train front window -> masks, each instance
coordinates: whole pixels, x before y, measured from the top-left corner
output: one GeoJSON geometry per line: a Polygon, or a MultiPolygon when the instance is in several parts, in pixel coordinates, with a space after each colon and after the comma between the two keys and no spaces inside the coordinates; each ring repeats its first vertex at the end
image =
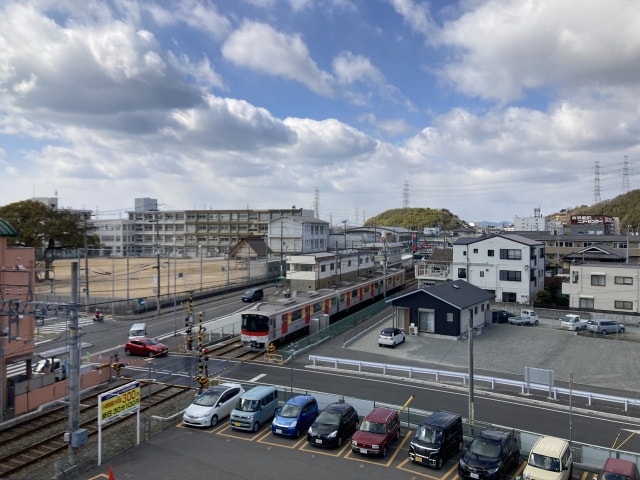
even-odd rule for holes
{"type": "Polygon", "coordinates": [[[269,332],[269,317],[263,315],[249,314],[242,314],[242,318],[241,329],[254,332],[269,332]]]}

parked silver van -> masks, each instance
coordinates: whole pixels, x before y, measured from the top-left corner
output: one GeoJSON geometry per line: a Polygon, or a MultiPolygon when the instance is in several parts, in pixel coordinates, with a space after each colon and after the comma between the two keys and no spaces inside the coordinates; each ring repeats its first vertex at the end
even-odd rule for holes
{"type": "Polygon", "coordinates": [[[271,386],[256,386],[244,393],[240,398],[236,406],[230,415],[230,426],[234,429],[257,432],[262,425],[271,421],[279,404],[277,388],[271,386]]]}

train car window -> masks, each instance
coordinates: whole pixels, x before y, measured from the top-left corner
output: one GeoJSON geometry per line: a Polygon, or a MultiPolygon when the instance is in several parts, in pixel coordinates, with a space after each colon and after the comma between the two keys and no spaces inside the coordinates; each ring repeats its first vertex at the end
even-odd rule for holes
{"type": "Polygon", "coordinates": [[[351,292],[351,298],[354,298],[358,296],[358,291],[359,290],[355,289],[351,292]]]}
{"type": "Polygon", "coordinates": [[[289,323],[290,323],[301,318],[302,318],[302,313],[300,309],[299,309],[292,312],[291,313],[291,317],[289,323]]]}
{"type": "Polygon", "coordinates": [[[344,293],[343,292],[340,296],[340,303],[344,303],[346,302],[345,297],[346,297],[344,293]]]}
{"type": "Polygon", "coordinates": [[[313,313],[316,313],[322,310],[321,302],[318,302],[313,304],[313,313]]]}

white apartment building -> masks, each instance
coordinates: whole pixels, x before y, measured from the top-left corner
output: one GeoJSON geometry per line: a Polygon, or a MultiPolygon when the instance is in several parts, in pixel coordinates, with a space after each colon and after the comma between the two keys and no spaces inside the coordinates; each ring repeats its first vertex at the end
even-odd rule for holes
{"type": "Polygon", "coordinates": [[[611,311],[617,311],[621,313],[640,313],[640,268],[639,264],[617,263],[584,263],[571,265],[569,273],[569,281],[562,284],[562,293],[570,296],[570,308],[581,309],[589,309],[611,311]]]}
{"type": "Polygon", "coordinates": [[[292,290],[309,291],[330,287],[354,280],[360,277],[372,274],[375,268],[375,262],[373,253],[361,253],[354,251],[344,254],[327,252],[303,255],[292,255],[287,257],[287,270],[286,274],[287,280],[292,290]]]}
{"type": "Polygon", "coordinates": [[[500,234],[487,236],[462,238],[458,239],[453,245],[453,258],[451,264],[451,272],[452,280],[463,279],[476,286],[493,293],[496,302],[512,302],[524,304],[529,304],[534,301],[538,291],[544,290],[544,276],[545,268],[544,243],[526,238],[515,234],[500,234]]]}
{"type": "Polygon", "coordinates": [[[276,255],[303,254],[310,253],[323,252],[327,251],[329,234],[329,223],[311,216],[282,216],[269,222],[266,241],[269,248],[276,255]]]}

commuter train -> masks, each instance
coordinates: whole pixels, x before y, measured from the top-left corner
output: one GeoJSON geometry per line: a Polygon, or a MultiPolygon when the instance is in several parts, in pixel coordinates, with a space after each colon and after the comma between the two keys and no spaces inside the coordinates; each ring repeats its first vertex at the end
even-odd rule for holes
{"type": "MultiPolygon", "coordinates": [[[[308,333],[311,319],[324,314],[328,315],[330,321],[349,312],[370,304],[375,300],[382,298],[385,292],[384,274],[340,285],[334,288],[306,292],[302,291],[292,292],[290,297],[264,301],[255,304],[241,314],[241,339],[243,346],[258,350],[267,349],[271,344],[278,345],[284,343],[293,335],[300,335],[308,333]]],[[[387,280],[386,293],[397,291],[405,285],[405,271],[401,269],[389,269],[386,273],[387,280]]]]}

